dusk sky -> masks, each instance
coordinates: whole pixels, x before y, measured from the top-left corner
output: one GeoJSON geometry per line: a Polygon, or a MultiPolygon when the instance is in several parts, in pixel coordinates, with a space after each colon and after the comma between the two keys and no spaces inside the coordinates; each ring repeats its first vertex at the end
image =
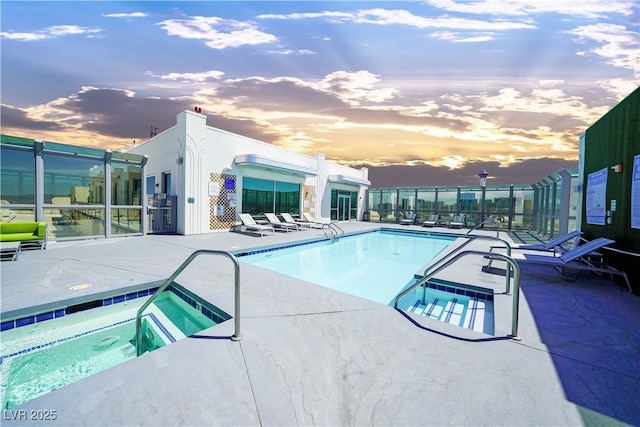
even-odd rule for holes
{"type": "Polygon", "coordinates": [[[577,167],[579,135],[640,85],[640,2],[636,0],[503,0],[465,1],[443,0],[374,2],[362,1],[92,2],[1,1],[1,125],[3,134],[117,150],[148,139],[153,128],[160,132],[176,124],[176,114],[200,106],[209,125],[311,155],[323,152],[328,159],[356,167],[367,165],[373,187],[478,184],[477,173],[486,168],[490,184],[531,184],[561,167],[577,167]]]}

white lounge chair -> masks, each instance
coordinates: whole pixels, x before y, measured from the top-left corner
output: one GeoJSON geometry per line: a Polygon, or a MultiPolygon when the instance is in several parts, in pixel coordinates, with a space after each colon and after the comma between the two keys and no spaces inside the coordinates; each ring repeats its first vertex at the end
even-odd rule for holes
{"type": "Polygon", "coordinates": [[[278,217],[277,217],[275,213],[265,213],[265,215],[272,226],[276,229],[280,229],[284,230],[288,232],[292,230],[300,230],[300,226],[296,223],[284,222],[280,221],[278,217]]]}
{"type": "Polygon", "coordinates": [[[465,225],[465,216],[463,215],[455,215],[450,221],[448,225],[450,229],[451,228],[457,228],[462,229],[465,225]]]}
{"type": "Polygon", "coordinates": [[[405,218],[400,221],[400,224],[403,225],[410,225],[414,224],[417,214],[415,213],[407,213],[409,212],[405,213],[405,218]]]}
{"type": "Polygon", "coordinates": [[[614,275],[619,275],[623,277],[630,292],[632,292],[631,286],[628,278],[625,272],[618,270],[603,263],[592,263],[587,259],[590,254],[604,247],[615,243],[615,241],[607,238],[598,238],[594,240],[567,251],[562,255],[557,257],[555,256],[536,254],[523,254],[523,258],[514,258],[514,260],[520,264],[535,264],[546,265],[560,268],[560,271],[564,273],[565,269],[571,269],[578,270],[578,274],[576,280],[583,271],[589,271],[614,275]]]}
{"type": "Polygon", "coordinates": [[[251,231],[256,232],[260,234],[260,236],[264,236],[264,232],[267,231],[275,232],[274,227],[269,225],[265,225],[257,224],[253,218],[250,214],[239,214],[240,219],[243,225],[247,231],[251,231]]]}
{"type": "Polygon", "coordinates": [[[433,227],[436,225],[437,225],[439,219],[439,215],[435,214],[433,215],[431,215],[424,221],[422,225],[425,227],[433,227]]]}
{"type": "Polygon", "coordinates": [[[312,227],[317,228],[321,228],[323,227],[323,223],[317,221],[312,217],[310,213],[306,212],[303,212],[302,215],[305,220],[309,223],[312,224],[312,227]]]}
{"type": "Polygon", "coordinates": [[[292,215],[288,213],[281,213],[282,216],[285,222],[290,223],[294,223],[299,225],[303,227],[311,228],[312,224],[310,222],[298,220],[292,217],[292,215]]]}

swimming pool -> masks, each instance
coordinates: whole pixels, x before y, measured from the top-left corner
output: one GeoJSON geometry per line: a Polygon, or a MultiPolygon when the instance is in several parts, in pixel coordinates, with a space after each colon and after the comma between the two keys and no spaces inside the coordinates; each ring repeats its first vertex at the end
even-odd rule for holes
{"type": "MultiPolygon", "coordinates": [[[[70,307],[44,316],[40,313],[32,316],[23,316],[12,321],[3,321],[2,344],[0,359],[0,397],[3,409],[8,409],[41,395],[129,360],[136,357],[136,349],[132,342],[136,332],[135,319],[138,310],[150,297],[155,289],[114,296],[70,307]],[[93,306],[98,304],[102,306],[75,312],[80,308],[93,306]]],[[[169,344],[229,319],[229,315],[187,291],[178,285],[171,285],[168,290],[159,295],[144,313],[142,325],[144,351],[151,351],[169,344]]]]}
{"type": "MultiPolygon", "coordinates": [[[[417,232],[408,232],[382,229],[378,231],[345,236],[334,242],[326,241],[270,248],[237,254],[240,261],[264,268],[339,291],[364,298],[387,305],[393,305],[393,299],[405,288],[415,283],[423,272],[426,264],[452,243],[457,237],[417,232]]],[[[418,288],[401,299],[398,307],[407,311],[458,326],[486,333],[493,334],[493,296],[476,289],[466,289],[462,286],[435,280],[424,288],[418,288]]]]}
{"type": "Polygon", "coordinates": [[[386,231],[377,231],[342,237],[337,242],[325,241],[309,244],[263,250],[239,255],[239,260],[333,289],[387,305],[413,279],[416,272],[450,244],[455,238],[426,236],[421,234],[386,231]]]}

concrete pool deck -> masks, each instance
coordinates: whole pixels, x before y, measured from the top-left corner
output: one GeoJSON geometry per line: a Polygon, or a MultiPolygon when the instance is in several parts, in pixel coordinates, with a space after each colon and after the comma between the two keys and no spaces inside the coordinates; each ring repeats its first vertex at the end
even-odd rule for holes
{"type": "MultiPolygon", "coordinates": [[[[585,273],[574,283],[550,267],[522,267],[518,341],[509,339],[511,295],[504,295],[505,277],[480,271],[486,260],[474,255],[436,276],[496,291],[496,336],[486,335],[398,311],[393,308],[245,264],[241,265],[241,342],[230,341],[234,321],[228,321],[203,332],[30,401],[3,413],[3,425],[33,425],[32,411],[55,411],[56,419],[45,425],[222,425],[226,426],[355,425],[632,425],[640,424],[640,362],[640,299],[608,279],[585,273]],[[24,409],[27,420],[11,419],[24,409]]],[[[1,263],[1,313],[16,313],[25,309],[166,279],[196,249],[235,251],[321,237],[321,229],[260,237],[230,232],[193,236],[150,236],[101,240],[49,243],[46,250],[22,252],[18,260],[1,263]]],[[[233,267],[225,257],[201,256],[176,281],[234,316],[233,267]]],[[[381,228],[381,223],[340,223],[347,232],[381,228]]],[[[412,226],[387,225],[406,230],[456,232],[445,228],[428,229],[412,226]]],[[[485,251],[492,241],[479,239],[468,247],[485,251]]]]}

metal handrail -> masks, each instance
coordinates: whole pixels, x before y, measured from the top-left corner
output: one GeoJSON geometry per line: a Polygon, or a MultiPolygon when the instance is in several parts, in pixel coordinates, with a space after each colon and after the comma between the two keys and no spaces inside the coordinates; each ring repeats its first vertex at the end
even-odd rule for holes
{"type": "Polygon", "coordinates": [[[325,225],[329,232],[331,236],[331,238],[335,237],[339,237],[343,235],[344,235],[344,230],[336,224],[330,222],[328,223],[321,223],[323,224],[322,228],[325,235],[326,236],[328,236],[326,229],[325,231],[325,225]]]}
{"type": "Polygon", "coordinates": [[[500,225],[501,221],[496,218],[495,219],[492,215],[486,219],[478,224],[468,231],[465,235],[469,235],[472,232],[480,228],[487,223],[493,221],[495,221],[496,225],[496,237],[499,237],[500,225]]]}
{"type": "MultiPolygon", "coordinates": [[[[467,234],[460,236],[469,239],[445,256],[426,268],[423,274],[423,277],[427,275],[431,269],[433,269],[445,262],[474,240],[476,239],[491,240],[497,240],[501,242],[505,245],[507,252],[507,256],[511,257],[511,247],[510,243],[503,239],[499,237],[488,236],[480,235],[469,235],[469,233],[465,233],[467,234]]],[[[510,287],[510,270],[509,265],[507,265],[506,286],[507,292],[510,287]]]]}
{"type": "Polygon", "coordinates": [[[143,313],[148,307],[164,290],[171,285],[176,277],[197,257],[204,254],[215,255],[222,255],[231,259],[234,264],[235,284],[235,302],[234,313],[235,329],[234,334],[231,338],[232,341],[238,341],[242,339],[242,335],[240,331],[240,267],[239,262],[235,256],[229,252],[216,250],[209,250],[203,249],[196,251],[189,256],[178,268],[157,290],[142,306],[138,311],[136,317],[136,352],[137,356],[141,356],[142,344],[142,338],[141,317],[143,313]]]}
{"type": "MultiPolygon", "coordinates": [[[[494,259],[501,259],[513,268],[514,274],[514,283],[512,299],[512,322],[511,335],[512,339],[517,340],[521,339],[517,334],[518,330],[519,308],[520,272],[519,264],[509,256],[503,254],[481,251],[469,250],[459,253],[451,258],[445,263],[418,281],[412,286],[398,294],[394,300],[394,308],[398,309],[398,305],[399,299],[414,289],[419,286],[426,286],[427,282],[437,273],[441,270],[451,265],[460,258],[469,255],[480,255],[494,259]]],[[[510,294],[510,289],[507,287],[506,294],[510,294]]],[[[507,277],[509,279],[509,268],[507,268],[507,277]]],[[[507,279],[507,284],[510,281],[507,279]]]]}

